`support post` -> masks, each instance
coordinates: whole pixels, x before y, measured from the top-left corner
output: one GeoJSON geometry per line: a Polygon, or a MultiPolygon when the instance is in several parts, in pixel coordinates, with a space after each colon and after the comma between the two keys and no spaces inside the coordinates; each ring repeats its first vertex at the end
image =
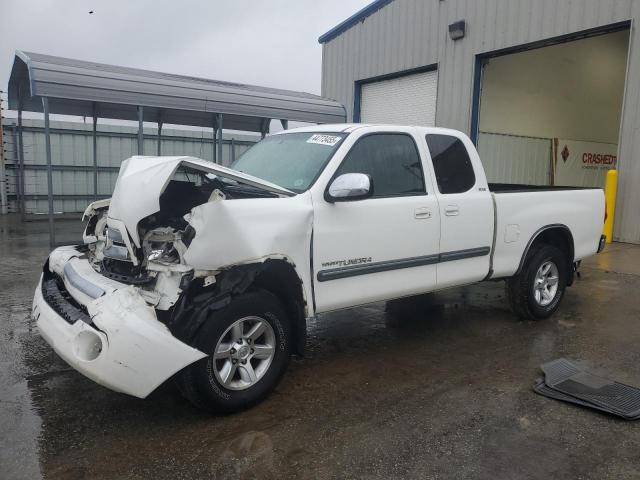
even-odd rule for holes
{"type": "Polygon", "coordinates": [[[212,154],[212,159],[214,163],[217,163],[217,136],[218,130],[217,115],[215,114],[214,113],[212,122],[213,126],[213,133],[212,154]]]}
{"type": "Polygon", "coordinates": [[[262,120],[261,129],[261,138],[264,139],[269,132],[271,119],[266,118],[262,120]]]}
{"type": "Polygon", "coordinates": [[[25,209],[25,186],[24,163],[24,153],[23,132],[22,109],[22,101],[20,100],[18,111],[18,132],[17,136],[18,142],[17,148],[18,154],[18,172],[19,194],[20,197],[18,202],[22,221],[24,221],[26,212],[25,209]]]}
{"type": "Polygon", "coordinates": [[[217,114],[217,128],[218,132],[217,151],[217,159],[218,163],[222,164],[223,146],[223,114],[217,114]]]}
{"type": "Polygon", "coordinates": [[[49,229],[50,245],[51,247],[55,246],[54,215],[53,202],[52,166],[50,132],[49,107],[48,97],[42,97],[45,133],[45,144],[47,168],[47,184],[48,190],[47,194],[48,202],[48,213],[49,229]]]}
{"type": "Polygon", "coordinates": [[[163,115],[163,111],[160,111],[159,114],[158,122],[157,123],[158,127],[157,134],[157,156],[161,156],[162,152],[161,144],[162,140],[163,115]]]}
{"type": "Polygon", "coordinates": [[[283,129],[286,130],[288,130],[288,120],[284,119],[281,119],[280,121],[283,129]]]}
{"type": "Polygon", "coordinates": [[[234,138],[231,138],[230,151],[230,165],[234,162],[236,158],[235,151],[235,143],[234,138]]]}
{"type": "MultiPolygon", "coordinates": [[[[3,117],[3,111],[2,100],[0,97],[0,213],[4,215],[8,213],[7,192],[6,186],[7,186],[6,180],[5,167],[5,154],[4,144],[3,125],[2,121],[3,117]]],[[[0,94],[3,93],[0,89],[0,94]]]]}
{"type": "MultiPolygon", "coordinates": [[[[2,97],[0,97],[0,212],[2,215],[6,215],[8,211],[7,196],[7,177],[5,173],[4,141],[4,132],[2,124],[2,97]]],[[[2,94],[2,90],[0,90],[0,94],[2,94]]]]}
{"type": "Polygon", "coordinates": [[[93,151],[93,172],[94,194],[94,200],[98,200],[98,171],[97,148],[97,122],[98,118],[97,113],[97,103],[93,101],[93,127],[92,131],[93,151]]]}
{"type": "Polygon", "coordinates": [[[20,204],[22,196],[21,190],[20,173],[19,145],[18,134],[18,129],[16,124],[14,122],[12,130],[13,156],[14,165],[17,167],[16,172],[16,176],[15,180],[16,186],[16,212],[20,211],[20,204]]]}
{"type": "Polygon", "coordinates": [[[138,113],[138,155],[144,155],[144,143],[143,120],[143,107],[138,105],[137,109],[138,113]]]}
{"type": "Polygon", "coordinates": [[[603,233],[606,237],[606,243],[609,244],[613,241],[613,235],[615,211],[617,191],[618,170],[612,169],[607,172],[605,186],[605,204],[606,212],[603,233]]]}

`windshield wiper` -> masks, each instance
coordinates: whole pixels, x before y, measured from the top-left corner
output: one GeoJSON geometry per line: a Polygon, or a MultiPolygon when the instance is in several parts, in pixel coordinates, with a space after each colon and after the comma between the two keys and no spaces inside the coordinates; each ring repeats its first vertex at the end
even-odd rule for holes
{"type": "Polygon", "coordinates": [[[276,198],[279,196],[276,194],[268,191],[264,189],[242,184],[239,183],[235,184],[229,184],[223,188],[225,192],[245,194],[249,195],[253,195],[266,198],[276,198]]]}

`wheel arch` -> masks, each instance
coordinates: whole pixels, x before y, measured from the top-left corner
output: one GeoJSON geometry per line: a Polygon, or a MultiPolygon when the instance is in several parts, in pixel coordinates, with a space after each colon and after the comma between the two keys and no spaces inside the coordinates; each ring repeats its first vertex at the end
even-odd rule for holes
{"type": "Polygon", "coordinates": [[[551,224],[540,228],[534,233],[528,242],[521,257],[518,268],[514,275],[520,274],[524,267],[527,258],[533,247],[539,244],[548,244],[557,247],[566,254],[567,261],[568,283],[570,285],[573,279],[573,266],[575,255],[575,249],[573,236],[569,227],[563,224],[551,224]]]}
{"type": "Polygon", "coordinates": [[[294,265],[285,258],[268,258],[260,262],[236,265],[225,269],[216,275],[216,282],[209,286],[205,286],[201,278],[191,282],[172,310],[163,320],[176,338],[190,344],[210,313],[225,307],[236,297],[252,289],[262,289],[274,295],[281,301],[290,320],[293,334],[293,352],[303,356],[306,340],[306,319],[309,308],[304,292],[303,282],[294,265]]]}
{"type": "Polygon", "coordinates": [[[277,297],[283,304],[291,322],[294,352],[299,355],[303,355],[306,342],[306,314],[308,307],[304,292],[303,282],[293,264],[283,259],[269,259],[264,262],[264,267],[253,281],[252,286],[268,291],[277,297]]]}

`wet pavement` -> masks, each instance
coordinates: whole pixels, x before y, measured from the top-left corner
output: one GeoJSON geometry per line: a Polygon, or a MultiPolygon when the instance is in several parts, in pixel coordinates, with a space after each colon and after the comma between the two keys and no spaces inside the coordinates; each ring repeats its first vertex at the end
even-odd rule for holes
{"type": "MultiPolygon", "coordinates": [[[[386,313],[383,303],[319,317],[310,326],[306,358],[293,360],[285,379],[265,402],[245,413],[214,417],[194,409],[171,384],[163,385],[145,401],[108,391],[71,370],[42,340],[29,317],[32,295],[47,248],[46,222],[19,223],[13,216],[0,218],[0,479],[161,478],[468,478],[637,478],[640,474],[640,425],[537,396],[531,389],[541,363],[562,356],[576,359],[622,382],[640,385],[640,247],[617,243],[596,258],[583,263],[582,278],[570,288],[557,315],[543,322],[517,321],[506,307],[503,283],[487,283],[437,294],[386,313]]],[[[76,222],[62,226],[68,237],[80,228],[76,222]]]]}

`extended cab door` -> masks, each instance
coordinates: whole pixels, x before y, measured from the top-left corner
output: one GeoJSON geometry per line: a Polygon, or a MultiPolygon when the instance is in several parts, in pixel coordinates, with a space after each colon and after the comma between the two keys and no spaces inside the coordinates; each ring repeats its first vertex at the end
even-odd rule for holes
{"type": "Polygon", "coordinates": [[[490,270],[490,254],[493,243],[494,221],[494,206],[481,162],[475,148],[469,138],[452,130],[450,134],[427,134],[426,139],[439,194],[440,220],[441,237],[440,244],[440,259],[437,270],[438,288],[442,288],[476,282],[485,278],[490,270]]]}
{"type": "Polygon", "coordinates": [[[410,129],[361,134],[337,166],[314,192],[313,266],[316,312],[322,312],[427,291],[435,288],[440,232],[438,201],[425,174],[422,158],[427,154],[423,142],[417,142],[410,129]],[[371,177],[374,192],[370,198],[332,203],[324,195],[332,180],[345,173],[364,173],[371,177]]]}

